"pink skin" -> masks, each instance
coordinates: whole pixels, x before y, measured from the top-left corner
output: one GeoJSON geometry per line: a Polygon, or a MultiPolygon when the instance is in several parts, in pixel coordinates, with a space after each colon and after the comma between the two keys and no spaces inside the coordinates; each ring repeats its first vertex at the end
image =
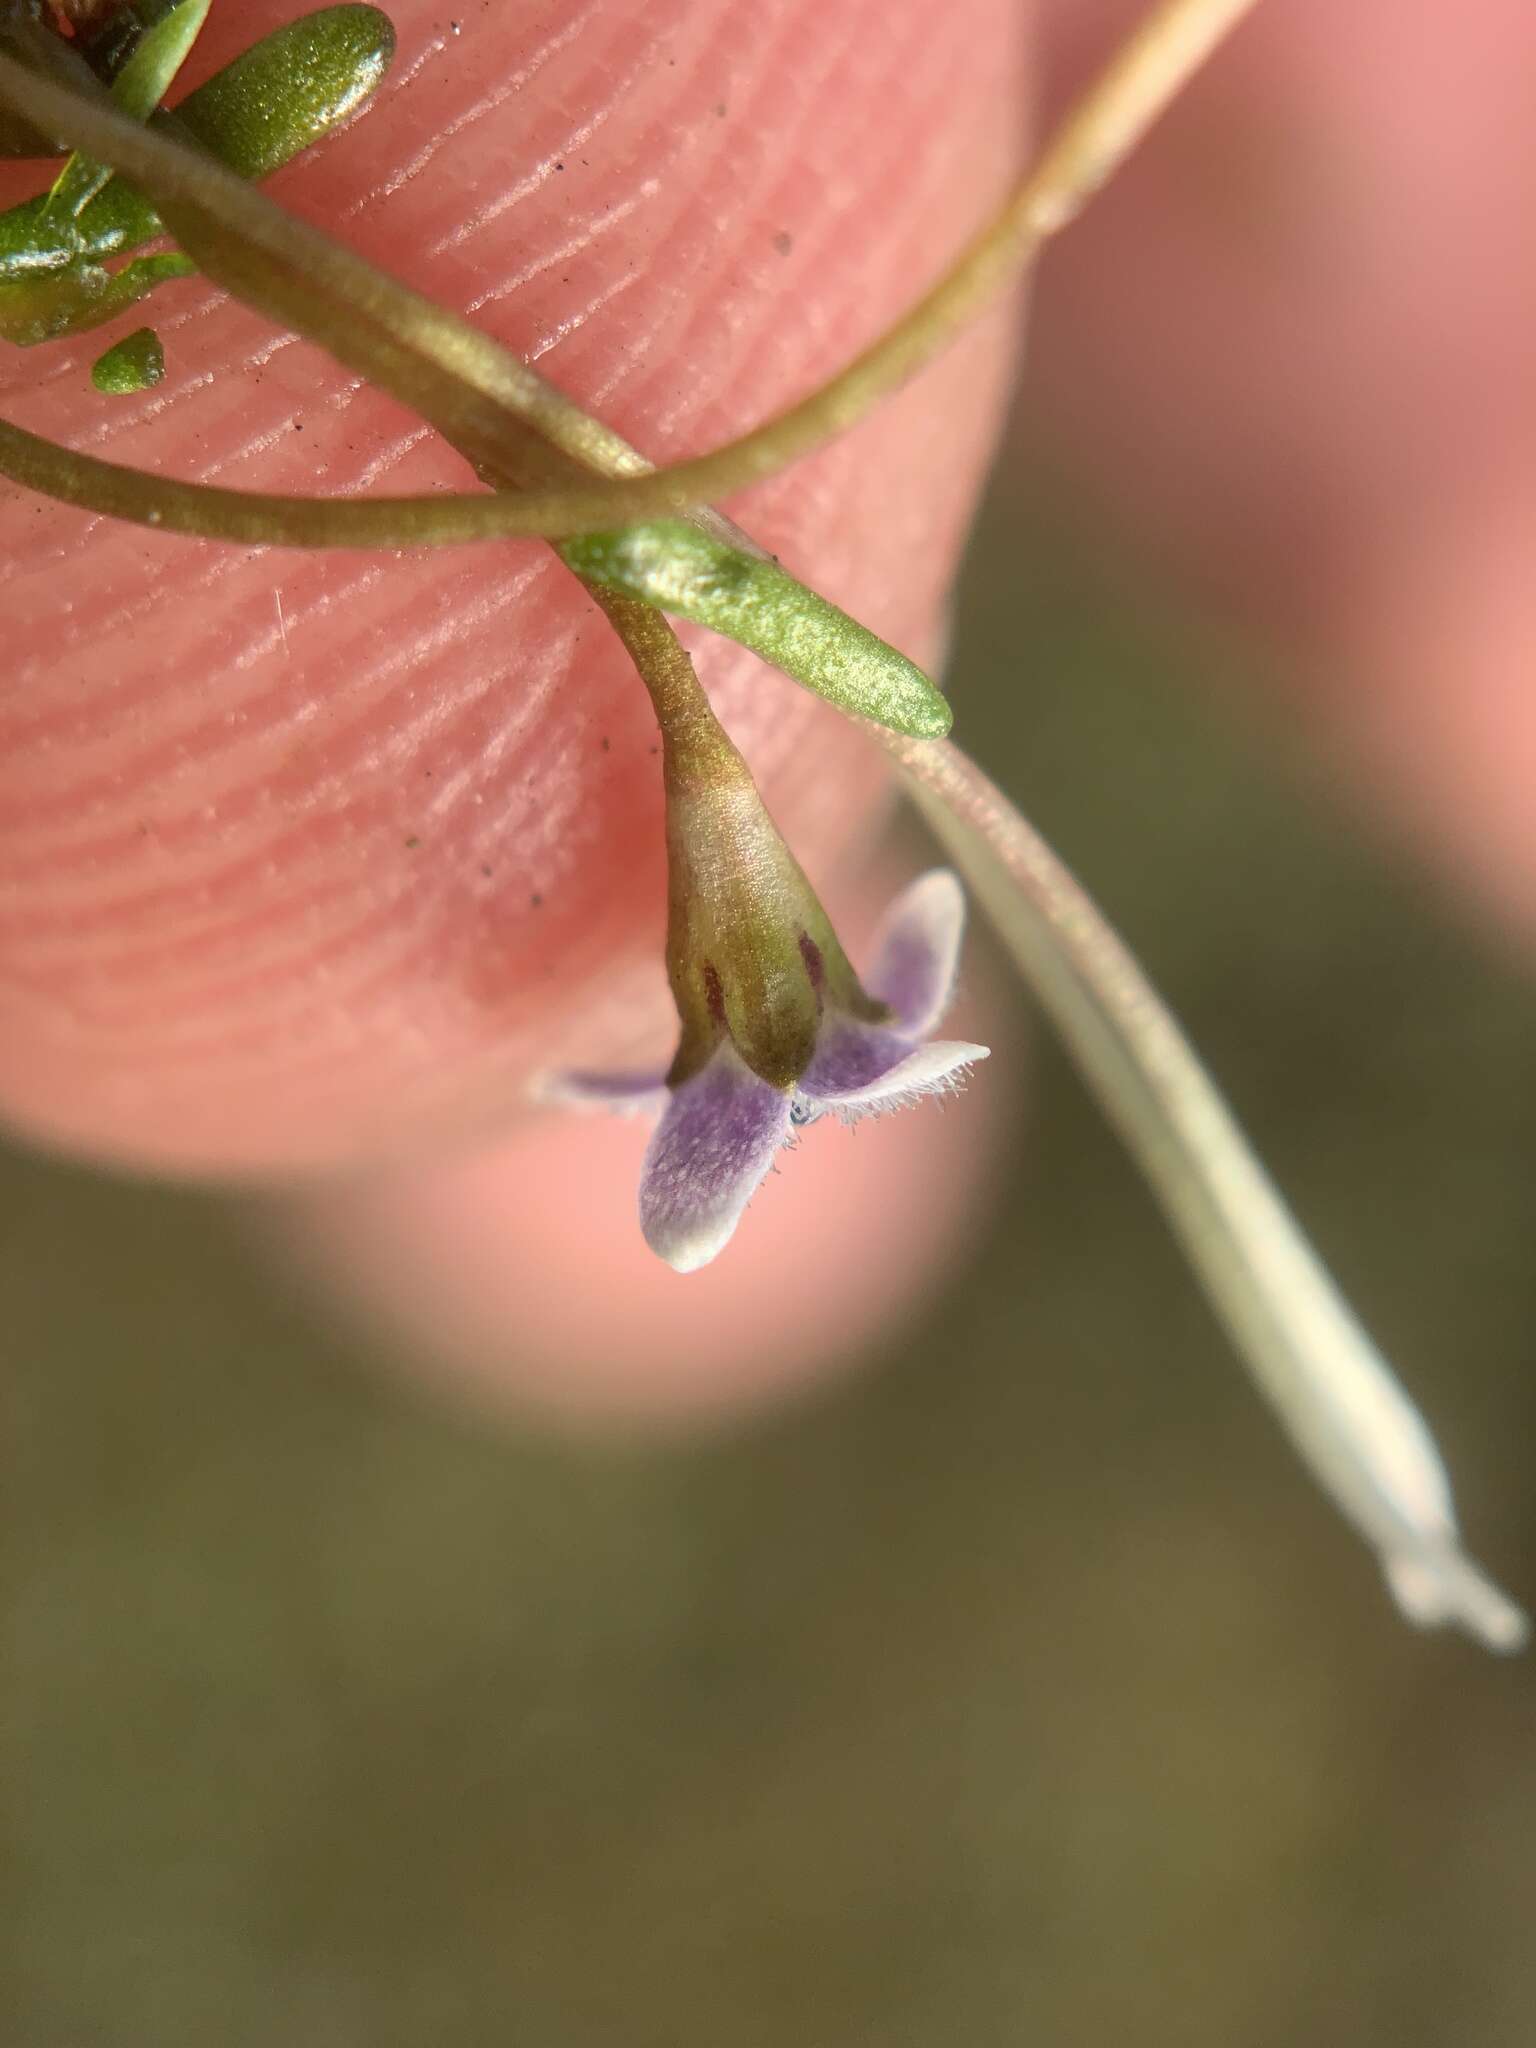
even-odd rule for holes
{"type": "MultiPolygon", "coordinates": [[[[664,891],[655,735],[647,704],[596,609],[536,543],[387,557],[243,553],[101,522],[6,492],[0,566],[11,659],[0,714],[0,1107],[32,1139],[140,1170],[274,1181],[332,1177],[294,1203],[314,1256],[421,1344],[509,1383],[563,1381],[577,1406],[674,1409],[726,1401],[848,1349],[881,1313],[886,1259],[899,1259],[908,1301],[953,1245],[979,1124],[932,1114],[793,1160],[800,1201],[772,1187],[715,1281],[651,1272],[634,1239],[629,1135],[528,1120],[525,1085],[538,1068],[655,1058],[674,1028],[659,967],[664,891]],[[566,1306],[544,1280],[561,1264],[613,1279],[566,1306]],[[401,1297],[401,1247],[452,1243],[475,1257],[424,1260],[401,1297]],[[794,1303],[795,1358],[761,1303],[794,1303]],[[939,1202],[914,1221],[907,1168],[939,1202]],[[817,1258],[786,1269],[786,1251],[809,1230],[817,1258]]],[[[1024,146],[1027,8],[1012,0],[961,0],[942,20],[918,0],[834,7],[798,0],[575,0],[460,10],[394,0],[401,57],[375,109],[272,187],[400,276],[474,316],[659,459],[712,446],[806,389],[896,316],[1006,187],[1024,146]]],[[[97,399],[85,371],[113,330],[3,361],[8,416],[114,458],[267,490],[463,487],[464,467],[385,399],[357,388],[324,357],[194,283],[153,303],[171,374],[140,399],[97,399]]],[[[950,572],[1005,388],[1010,323],[994,317],[862,430],[731,508],[783,559],[920,661],[937,653],[950,572]]],[[[805,866],[822,877],[867,833],[884,785],[879,756],[835,715],[732,648],[708,643],[709,686],[805,866]]],[[[289,0],[215,10],[198,73],[294,12],[289,0]]],[[[7,200],[37,180],[7,172],[7,200]]]]}
{"type": "MultiPolygon", "coordinates": [[[[1384,818],[1402,819],[1475,897],[1528,939],[1536,935],[1536,574],[1536,379],[1531,372],[1536,296],[1528,217],[1536,178],[1536,13],[1522,0],[1459,8],[1405,8],[1390,0],[1288,0],[1258,8],[1139,156],[1053,254],[1041,285],[1032,350],[1030,421],[1062,451],[1103,515],[1281,644],[1309,733],[1345,752],[1384,818]]],[[[1050,12],[1058,77],[1076,76],[1137,9],[1132,0],[1056,0],[1050,12]]]]}

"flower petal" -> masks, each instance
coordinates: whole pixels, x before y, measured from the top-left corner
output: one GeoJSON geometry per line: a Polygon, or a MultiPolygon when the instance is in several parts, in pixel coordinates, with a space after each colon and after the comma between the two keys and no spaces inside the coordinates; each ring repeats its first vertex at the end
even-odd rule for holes
{"type": "Polygon", "coordinates": [[[952,999],[965,921],[965,898],[959,878],[949,869],[935,869],[919,878],[891,905],[877,935],[874,967],[862,980],[869,993],[891,1006],[902,1032],[910,1039],[924,1038],[934,1027],[952,999]]]}
{"type": "Polygon", "coordinates": [[[753,1075],[729,1045],[723,1045],[700,1072],[677,1088],[647,1151],[641,1174],[639,1219],[650,1248],[681,1273],[710,1262],[729,1240],[746,1206],[768,1172],[790,1129],[790,1095],[753,1075]]]}
{"type": "Polygon", "coordinates": [[[831,1009],[823,1021],[810,1064],[798,1083],[798,1092],[814,1100],[843,1096],[869,1087],[907,1059],[916,1049],[913,1039],[904,1031],[862,1022],[831,1009]]]}
{"type": "Polygon", "coordinates": [[[622,1115],[647,1114],[660,1116],[669,1102],[664,1069],[635,1072],[558,1071],[541,1077],[533,1091],[537,1100],[550,1105],[581,1110],[604,1110],[622,1115]]]}
{"type": "Polygon", "coordinates": [[[829,1110],[851,1122],[861,1115],[903,1108],[929,1094],[956,1092],[964,1069],[989,1055],[989,1048],[964,1041],[935,1041],[915,1047],[897,1034],[870,1027],[846,1025],[824,1032],[815,1060],[797,1089],[796,1122],[804,1123],[829,1110]]]}

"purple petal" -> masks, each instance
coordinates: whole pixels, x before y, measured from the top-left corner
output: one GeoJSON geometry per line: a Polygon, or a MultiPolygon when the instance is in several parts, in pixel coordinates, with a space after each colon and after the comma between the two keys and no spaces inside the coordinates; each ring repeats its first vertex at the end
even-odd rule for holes
{"type": "MultiPolygon", "coordinates": [[[[812,1074],[822,1063],[820,1053],[797,1090],[797,1121],[809,1121],[829,1109],[850,1122],[865,1113],[888,1111],[904,1107],[926,1095],[955,1092],[965,1068],[990,1055],[988,1047],[957,1041],[935,1041],[914,1047],[899,1039],[900,1057],[882,1061],[877,1072],[860,1081],[851,1055],[842,1066],[843,1085],[811,1087],[812,1074]]],[[[822,1072],[829,1075],[838,1063],[829,1058],[822,1072]]],[[[855,1027],[866,1038],[872,1035],[867,1027],[855,1027]]],[[[898,1035],[884,1032],[883,1037],[894,1040],[898,1035]]]]}
{"type": "Polygon", "coordinates": [[[874,967],[863,981],[868,992],[890,1006],[906,1038],[924,1038],[935,1026],[952,998],[965,922],[965,904],[962,886],[952,870],[936,869],[920,877],[891,906],[877,936],[874,967]]]}
{"type": "Polygon", "coordinates": [[[911,1055],[915,1049],[913,1038],[903,1030],[861,1022],[831,1009],[824,1019],[810,1064],[797,1086],[800,1093],[814,1100],[841,1097],[869,1087],[911,1055]]]}
{"type": "Polygon", "coordinates": [[[648,1148],[642,1170],[640,1193],[640,1225],[651,1248],[678,1271],[689,1272],[711,1261],[729,1240],[745,1207],[765,1177],[789,1131],[790,1095],[753,1075],[729,1045],[722,1045],[703,1070],[675,1090],[669,1107],[648,1148]]]}
{"type": "Polygon", "coordinates": [[[543,1076],[535,1090],[538,1100],[552,1105],[583,1110],[603,1110],[624,1115],[642,1114],[659,1115],[667,1108],[668,1096],[664,1069],[638,1072],[608,1072],[562,1071],[543,1076]]]}

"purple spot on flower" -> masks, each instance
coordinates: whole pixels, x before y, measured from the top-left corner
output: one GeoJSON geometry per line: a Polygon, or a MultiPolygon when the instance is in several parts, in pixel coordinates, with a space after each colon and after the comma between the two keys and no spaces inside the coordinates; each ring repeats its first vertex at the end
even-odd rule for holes
{"type": "Polygon", "coordinates": [[[722,983],[718,972],[711,962],[705,960],[702,971],[706,1000],[710,1014],[715,1023],[723,1028],[726,1023],[726,1010],[722,983]]]}

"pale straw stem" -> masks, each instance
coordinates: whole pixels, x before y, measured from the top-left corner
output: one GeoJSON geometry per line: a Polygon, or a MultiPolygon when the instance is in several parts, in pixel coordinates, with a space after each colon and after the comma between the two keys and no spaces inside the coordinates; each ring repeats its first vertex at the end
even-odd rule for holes
{"type": "Polygon", "coordinates": [[[1444,1468],[1426,1426],[1325,1270],[1178,1025],[1116,933],[1052,850],[985,775],[948,742],[916,743],[881,733],[882,742],[903,767],[912,798],[961,867],[1103,1109],[1147,1179],[1216,1312],[1309,1467],[1349,1520],[1376,1550],[1399,1604],[1418,1623],[1455,1622],[1493,1650],[1516,1650],[1527,1637],[1527,1618],[1462,1552],[1444,1468]]]}

